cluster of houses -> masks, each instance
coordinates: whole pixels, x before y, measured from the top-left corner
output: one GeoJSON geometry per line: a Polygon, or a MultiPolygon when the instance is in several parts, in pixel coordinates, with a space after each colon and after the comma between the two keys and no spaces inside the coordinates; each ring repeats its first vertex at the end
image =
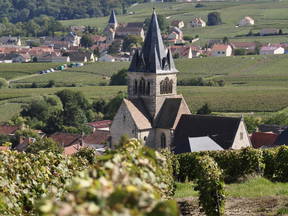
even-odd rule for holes
{"type": "MultiPolygon", "coordinates": [[[[88,147],[95,149],[98,153],[102,153],[106,150],[108,146],[110,135],[109,128],[111,124],[111,120],[104,120],[102,121],[91,122],[86,125],[91,127],[93,132],[89,135],[77,134],[66,133],[62,132],[58,132],[48,135],[39,130],[32,130],[36,133],[42,138],[46,137],[50,138],[64,148],[64,154],[69,155],[73,154],[80,150],[81,148],[88,147]]],[[[26,129],[24,126],[20,126],[0,125],[0,135],[4,136],[15,137],[16,132],[26,129]]],[[[16,143],[15,146],[12,146],[13,149],[19,151],[24,151],[27,149],[28,145],[33,143],[37,140],[33,139],[35,138],[20,136],[17,141],[17,145],[16,143]]],[[[5,149],[9,147],[1,147],[5,149]]]]}

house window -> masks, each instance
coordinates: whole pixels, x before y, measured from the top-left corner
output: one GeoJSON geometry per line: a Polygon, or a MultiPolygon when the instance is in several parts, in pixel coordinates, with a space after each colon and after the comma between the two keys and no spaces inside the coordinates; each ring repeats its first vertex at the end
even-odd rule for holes
{"type": "Polygon", "coordinates": [[[138,91],[140,95],[145,95],[145,81],[143,77],[140,81],[139,87],[139,91],[138,91]]]}
{"type": "Polygon", "coordinates": [[[147,139],[147,136],[144,136],[144,141],[148,140],[147,139]]]}
{"type": "Polygon", "coordinates": [[[162,133],[161,136],[161,148],[166,148],[167,147],[166,144],[166,137],[164,133],[162,133]]]}
{"type": "Polygon", "coordinates": [[[223,54],[225,54],[224,50],[222,53],[223,54]]]}
{"type": "Polygon", "coordinates": [[[216,53],[221,54],[221,52],[219,51],[216,53]]]}
{"type": "Polygon", "coordinates": [[[123,122],[127,121],[126,120],[126,116],[124,114],[123,116],[123,122]]]}
{"type": "Polygon", "coordinates": [[[243,132],[240,132],[240,140],[243,140],[244,135],[243,132]]]}

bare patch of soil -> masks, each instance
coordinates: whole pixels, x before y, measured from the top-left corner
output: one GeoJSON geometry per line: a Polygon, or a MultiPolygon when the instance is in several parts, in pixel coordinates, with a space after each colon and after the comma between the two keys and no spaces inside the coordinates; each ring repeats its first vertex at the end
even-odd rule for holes
{"type": "MultiPolygon", "coordinates": [[[[230,216],[273,216],[288,215],[288,214],[278,214],[279,209],[288,208],[288,196],[267,196],[269,197],[245,198],[230,198],[232,197],[227,198],[225,206],[225,215],[230,216]]],[[[202,211],[201,213],[198,203],[198,199],[195,197],[176,199],[178,203],[181,210],[182,216],[190,215],[197,216],[206,216],[202,211]]]]}

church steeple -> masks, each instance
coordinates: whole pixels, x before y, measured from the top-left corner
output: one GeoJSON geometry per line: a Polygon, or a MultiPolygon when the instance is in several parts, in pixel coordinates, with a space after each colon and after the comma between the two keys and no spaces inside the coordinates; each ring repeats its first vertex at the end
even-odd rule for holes
{"type": "Polygon", "coordinates": [[[132,60],[129,70],[131,72],[136,72],[157,73],[155,74],[162,73],[173,73],[178,72],[175,67],[173,59],[169,51],[167,53],[162,39],[161,32],[158,22],[156,13],[153,8],[153,12],[147,33],[145,39],[144,44],[141,51],[135,53],[132,60]]]}
{"type": "Polygon", "coordinates": [[[108,23],[108,24],[112,25],[110,24],[115,25],[117,26],[118,24],[117,19],[115,13],[114,9],[113,11],[112,9],[111,13],[108,23]]]}

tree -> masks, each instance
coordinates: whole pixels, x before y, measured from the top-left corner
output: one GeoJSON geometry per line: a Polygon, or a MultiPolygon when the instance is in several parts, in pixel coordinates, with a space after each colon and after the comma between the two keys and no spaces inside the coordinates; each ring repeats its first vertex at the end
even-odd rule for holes
{"type": "Polygon", "coordinates": [[[123,100],[125,96],[123,93],[124,92],[119,91],[121,92],[118,92],[117,96],[110,100],[105,108],[105,112],[104,114],[106,119],[113,119],[113,118],[115,115],[123,100]]]}
{"type": "MultiPolygon", "coordinates": [[[[162,32],[167,32],[168,28],[168,26],[169,26],[167,21],[165,17],[166,16],[161,15],[157,15],[158,25],[159,23],[159,28],[160,28],[162,32]]],[[[151,20],[150,16],[149,18],[146,18],[144,22],[145,31],[146,30],[147,30],[149,25],[151,21],[151,20]]]]}
{"type": "Polygon", "coordinates": [[[0,78],[0,89],[3,88],[7,88],[8,86],[8,81],[7,83],[6,79],[2,78],[0,78]]]}
{"type": "Polygon", "coordinates": [[[127,51],[129,52],[133,46],[134,46],[138,47],[142,45],[143,41],[141,37],[134,35],[128,35],[128,36],[124,38],[123,45],[122,47],[123,51],[127,51]]]}
{"type": "Polygon", "coordinates": [[[241,55],[245,55],[246,53],[245,49],[235,49],[234,51],[234,55],[237,56],[241,55]]]}
{"type": "Polygon", "coordinates": [[[223,41],[224,44],[228,44],[229,42],[229,38],[225,36],[222,41],[223,41]]]}
{"type": "Polygon", "coordinates": [[[208,104],[206,102],[199,110],[198,108],[197,114],[203,115],[207,115],[211,114],[212,111],[211,110],[208,104]]]}
{"type": "Polygon", "coordinates": [[[86,34],[87,35],[83,35],[80,41],[81,46],[87,48],[91,47],[93,44],[92,38],[88,35],[86,34]]]}
{"type": "Polygon", "coordinates": [[[218,12],[212,12],[208,14],[208,20],[207,25],[210,26],[222,24],[222,19],[221,21],[220,13],[218,12]]]}
{"type": "Polygon", "coordinates": [[[249,134],[250,133],[256,132],[257,129],[262,122],[262,119],[261,118],[257,118],[252,116],[248,116],[244,118],[245,124],[247,128],[249,134]]]}
{"type": "Polygon", "coordinates": [[[64,149],[64,148],[54,141],[52,139],[48,138],[44,138],[42,139],[38,139],[33,143],[29,144],[26,150],[26,152],[35,154],[39,152],[40,151],[47,151],[55,153],[62,153],[64,149]]]}
{"type": "Polygon", "coordinates": [[[127,70],[125,69],[123,69],[119,71],[115,74],[114,74],[111,76],[110,85],[127,85],[127,70]]]}

